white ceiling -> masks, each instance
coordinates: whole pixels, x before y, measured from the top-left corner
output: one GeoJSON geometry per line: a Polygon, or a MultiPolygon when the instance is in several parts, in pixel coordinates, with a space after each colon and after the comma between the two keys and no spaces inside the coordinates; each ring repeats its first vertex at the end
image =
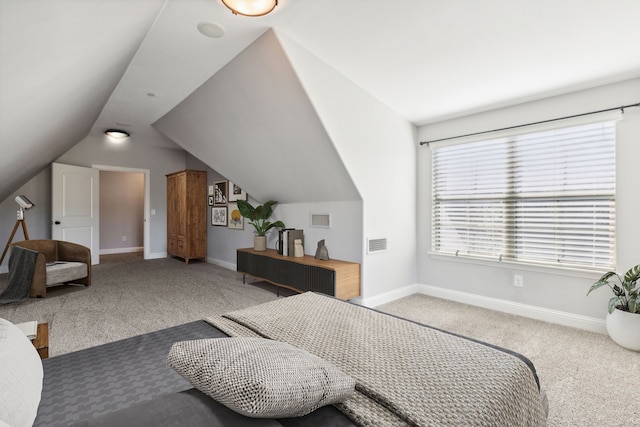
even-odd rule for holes
{"type": "Polygon", "coordinates": [[[283,32],[407,119],[418,125],[441,119],[640,75],[640,55],[636,54],[640,41],[640,2],[633,0],[535,0],[523,1],[501,0],[457,0],[444,2],[439,0],[283,0],[272,14],[259,18],[235,17],[217,0],[171,0],[166,2],[158,18],[94,127],[96,135],[108,127],[119,127],[116,123],[130,123],[135,127],[148,125],[166,113],[271,26],[283,32]],[[214,22],[225,27],[226,35],[220,39],[205,38],[196,29],[198,22],[214,22]]]}
{"type": "Polygon", "coordinates": [[[571,91],[640,76],[640,24],[640,0],[623,0],[281,0],[273,13],[256,19],[234,15],[218,0],[0,0],[0,201],[27,179],[9,166],[24,161],[28,150],[34,174],[87,135],[101,136],[105,128],[127,128],[138,142],[170,147],[176,145],[149,125],[173,108],[270,27],[282,32],[411,122],[417,125],[571,91]],[[199,22],[215,22],[226,29],[224,38],[205,38],[196,28],[199,22]]]}

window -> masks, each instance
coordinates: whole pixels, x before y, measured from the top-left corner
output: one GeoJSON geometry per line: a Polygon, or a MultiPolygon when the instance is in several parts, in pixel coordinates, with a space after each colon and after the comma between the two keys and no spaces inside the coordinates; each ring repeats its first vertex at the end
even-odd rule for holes
{"type": "Polygon", "coordinates": [[[454,145],[432,146],[432,251],[437,253],[536,264],[595,269],[613,269],[615,258],[615,121],[609,121],[534,132],[454,145]]]}

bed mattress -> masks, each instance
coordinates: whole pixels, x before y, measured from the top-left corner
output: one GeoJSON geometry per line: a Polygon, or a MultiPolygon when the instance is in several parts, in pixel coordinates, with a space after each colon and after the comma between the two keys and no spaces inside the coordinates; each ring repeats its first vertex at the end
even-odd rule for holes
{"type": "MultiPolygon", "coordinates": [[[[122,426],[126,425],[147,426],[268,426],[302,427],[312,426],[353,427],[357,424],[343,413],[352,413],[341,406],[325,406],[303,417],[280,419],[263,419],[247,418],[232,411],[195,389],[181,376],[167,365],[166,359],[173,343],[181,341],[225,337],[238,334],[227,328],[219,329],[205,320],[201,320],[50,358],[43,361],[44,375],[42,397],[34,426],[122,426]]],[[[534,380],[534,388],[539,390],[534,366],[525,356],[473,340],[468,340],[477,345],[485,346],[519,360],[534,380]]],[[[452,334],[412,322],[408,322],[416,327],[448,335],[452,334]]],[[[370,321],[366,319],[364,329],[371,329],[370,321]]],[[[422,425],[421,421],[414,423],[405,418],[409,425],[422,425]]],[[[352,315],[348,314],[346,319],[347,323],[352,323],[352,315]]],[[[287,323],[300,326],[302,320],[287,323]]],[[[385,315],[386,321],[393,320],[394,316],[385,315]]],[[[350,307],[349,303],[339,302],[350,307]]],[[[396,318],[400,322],[407,321],[396,318]]]]}

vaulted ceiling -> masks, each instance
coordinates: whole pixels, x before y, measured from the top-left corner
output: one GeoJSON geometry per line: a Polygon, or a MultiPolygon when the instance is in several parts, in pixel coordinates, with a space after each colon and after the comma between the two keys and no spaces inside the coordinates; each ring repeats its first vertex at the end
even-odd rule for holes
{"type": "Polygon", "coordinates": [[[217,0],[0,0],[0,201],[85,137],[100,136],[107,127],[124,128],[131,132],[136,143],[177,148],[177,144],[151,126],[204,83],[271,27],[288,37],[412,123],[416,125],[640,76],[640,25],[640,2],[633,0],[540,0],[520,2],[509,0],[402,0],[392,1],[350,0],[281,0],[273,13],[261,18],[236,17],[217,0]],[[215,24],[225,31],[221,38],[204,37],[196,27],[202,22],[215,24]]]}

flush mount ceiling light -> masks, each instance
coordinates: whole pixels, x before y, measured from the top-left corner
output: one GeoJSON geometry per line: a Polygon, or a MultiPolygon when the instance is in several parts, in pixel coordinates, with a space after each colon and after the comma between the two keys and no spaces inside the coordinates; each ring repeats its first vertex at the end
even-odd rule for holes
{"type": "Polygon", "coordinates": [[[278,2],[277,0],[222,0],[222,3],[235,14],[246,16],[262,16],[269,13],[277,6],[278,2]]]}
{"type": "Polygon", "coordinates": [[[107,129],[105,132],[106,135],[112,138],[120,140],[129,137],[130,135],[129,133],[123,130],[115,129],[107,129]]]}

